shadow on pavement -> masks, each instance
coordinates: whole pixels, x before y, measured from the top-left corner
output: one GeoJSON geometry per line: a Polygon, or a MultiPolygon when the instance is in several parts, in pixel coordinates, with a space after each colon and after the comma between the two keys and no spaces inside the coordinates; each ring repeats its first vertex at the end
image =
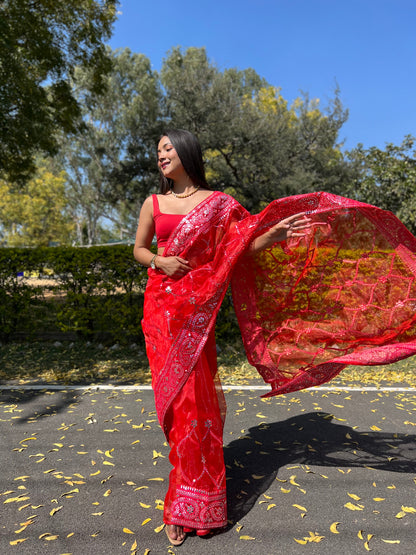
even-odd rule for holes
{"type": "Polygon", "coordinates": [[[258,426],[250,428],[245,435],[225,446],[224,453],[227,470],[227,495],[229,520],[233,525],[249,512],[261,494],[267,491],[277,474],[279,468],[292,464],[343,467],[370,467],[380,470],[408,473],[415,473],[416,435],[375,432],[358,432],[347,426],[332,422],[333,415],[323,412],[302,414],[284,421],[270,424],[263,423],[258,426]]]}
{"type": "Polygon", "coordinates": [[[15,390],[5,391],[7,390],[0,391],[0,401],[4,403],[16,404],[29,403],[34,403],[33,410],[29,416],[21,417],[15,420],[15,423],[23,425],[30,421],[31,422],[39,418],[48,416],[62,412],[69,406],[77,402],[82,395],[83,391],[68,390],[56,391],[50,399],[50,403],[46,403],[45,397],[50,391],[46,385],[45,389],[33,390],[25,390],[19,389],[17,385],[15,390]],[[39,403],[37,407],[37,399],[39,403]]]}

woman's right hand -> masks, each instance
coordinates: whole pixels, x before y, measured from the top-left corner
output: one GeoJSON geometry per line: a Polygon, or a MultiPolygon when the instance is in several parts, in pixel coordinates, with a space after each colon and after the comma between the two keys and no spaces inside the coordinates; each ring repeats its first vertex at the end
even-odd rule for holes
{"type": "Polygon", "coordinates": [[[159,255],[155,261],[156,268],[161,270],[163,272],[168,276],[173,278],[180,279],[189,272],[192,268],[187,260],[177,256],[164,257],[159,255]]]}

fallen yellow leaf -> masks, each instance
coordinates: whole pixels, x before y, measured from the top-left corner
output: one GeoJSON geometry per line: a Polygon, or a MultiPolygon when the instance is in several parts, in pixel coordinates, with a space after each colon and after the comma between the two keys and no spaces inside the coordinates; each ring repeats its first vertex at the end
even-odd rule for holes
{"type": "Polygon", "coordinates": [[[359,511],[363,510],[364,507],[356,505],[353,504],[353,503],[347,502],[349,503],[344,504],[344,507],[348,508],[350,510],[355,511],[359,511]]]}
{"type": "Polygon", "coordinates": [[[255,537],[252,537],[247,535],[243,535],[238,539],[243,540],[255,540],[255,537]]]}
{"type": "Polygon", "coordinates": [[[337,530],[337,526],[341,523],[339,522],[335,522],[333,523],[332,523],[330,527],[330,531],[335,534],[337,534],[340,532],[337,530]]]}
{"type": "Polygon", "coordinates": [[[410,507],[402,506],[401,509],[406,513],[414,513],[412,514],[416,513],[416,509],[414,507],[410,507]]]}
{"type": "Polygon", "coordinates": [[[65,493],[61,495],[61,497],[65,497],[72,496],[72,494],[77,493],[79,493],[79,489],[77,488],[75,488],[71,490],[70,491],[65,493]]]}
{"type": "Polygon", "coordinates": [[[123,532],[129,534],[134,534],[134,532],[127,528],[123,528],[123,532]]]}
{"type": "Polygon", "coordinates": [[[306,539],[310,542],[317,543],[321,542],[325,537],[326,536],[321,536],[315,533],[310,531],[309,533],[310,535],[308,538],[304,538],[306,539]]]}
{"type": "Polygon", "coordinates": [[[304,507],[297,504],[293,504],[292,506],[302,511],[307,512],[307,509],[304,507]]]}
{"type": "Polygon", "coordinates": [[[164,529],[165,525],[166,524],[163,524],[153,530],[156,531],[154,532],[158,533],[164,529]]]}
{"type": "Polygon", "coordinates": [[[11,546],[12,545],[17,545],[27,540],[29,538],[20,538],[22,539],[13,540],[9,542],[11,546]]]}
{"type": "Polygon", "coordinates": [[[6,504],[14,502],[19,502],[27,500],[31,499],[30,498],[29,496],[26,496],[23,494],[17,497],[9,498],[4,501],[4,504],[6,504]]]}
{"type": "Polygon", "coordinates": [[[59,536],[57,535],[53,535],[49,533],[44,533],[39,536],[39,539],[43,539],[47,541],[55,540],[58,539],[59,536]]]}

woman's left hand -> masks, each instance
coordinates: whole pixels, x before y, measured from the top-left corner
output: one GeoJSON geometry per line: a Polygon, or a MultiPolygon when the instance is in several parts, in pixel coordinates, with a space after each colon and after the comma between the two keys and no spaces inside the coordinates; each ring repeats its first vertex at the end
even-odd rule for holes
{"type": "Polygon", "coordinates": [[[291,216],[282,220],[263,234],[255,239],[250,250],[256,252],[270,247],[275,243],[284,241],[293,237],[303,237],[307,235],[307,231],[311,228],[311,219],[307,217],[305,211],[291,216]]]}

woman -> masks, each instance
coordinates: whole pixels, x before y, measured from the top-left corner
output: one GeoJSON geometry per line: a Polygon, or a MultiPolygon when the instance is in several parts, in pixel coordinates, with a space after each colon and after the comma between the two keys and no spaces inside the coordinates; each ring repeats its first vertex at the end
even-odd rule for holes
{"type": "Polygon", "coordinates": [[[141,210],[134,251],[135,258],[150,269],[145,298],[143,325],[158,417],[171,449],[170,458],[172,466],[164,510],[167,536],[173,545],[181,545],[187,533],[194,531],[201,536],[226,525],[225,473],[222,444],[225,404],[218,378],[214,332],[215,318],[231,280],[234,303],[249,360],[272,387],[271,395],[293,391],[328,381],[348,364],[382,364],[415,354],[415,320],[416,288],[414,284],[416,240],[393,215],[365,204],[323,193],[304,195],[274,201],[258,215],[252,216],[230,196],[210,189],[205,178],[201,149],[196,138],[186,130],[168,130],[158,143],[158,164],[161,175],[161,192],[146,199],[141,210]],[[157,253],[153,254],[150,249],[155,232],[157,237],[157,253]]]}

